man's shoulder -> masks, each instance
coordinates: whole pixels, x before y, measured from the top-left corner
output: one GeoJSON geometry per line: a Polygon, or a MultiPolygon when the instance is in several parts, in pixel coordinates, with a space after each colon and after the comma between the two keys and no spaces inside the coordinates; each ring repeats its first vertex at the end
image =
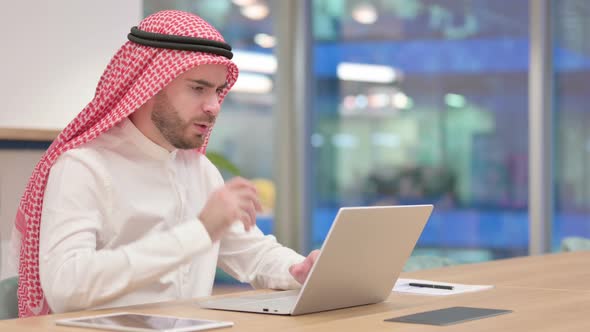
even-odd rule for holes
{"type": "Polygon", "coordinates": [[[105,133],[97,137],[74,148],[70,149],[63,153],[63,155],[69,155],[73,156],[91,154],[97,154],[104,153],[105,146],[108,146],[108,134],[105,133]]]}
{"type": "Polygon", "coordinates": [[[117,147],[121,145],[121,141],[117,137],[113,137],[109,132],[106,132],[93,139],[74,148],[68,150],[61,154],[61,155],[56,161],[56,163],[61,162],[76,161],[91,165],[96,164],[101,164],[108,159],[108,156],[114,153],[117,153],[117,147]]]}
{"type": "Polygon", "coordinates": [[[68,150],[62,153],[55,162],[53,166],[54,167],[61,164],[65,166],[72,163],[77,164],[82,164],[89,168],[95,168],[95,165],[100,164],[102,159],[100,149],[95,148],[91,145],[84,144],[82,145],[68,150]]]}

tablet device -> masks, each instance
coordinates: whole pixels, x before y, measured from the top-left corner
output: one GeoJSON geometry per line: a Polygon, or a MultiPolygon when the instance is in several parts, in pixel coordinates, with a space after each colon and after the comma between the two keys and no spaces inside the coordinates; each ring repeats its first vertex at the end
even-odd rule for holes
{"type": "Polygon", "coordinates": [[[451,307],[442,309],[418,313],[409,315],[387,319],[384,321],[391,322],[398,322],[422,324],[437,325],[450,325],[462,322],[494,316],[512,312],[511,310],[465,307],[451,307]]]}
{"type": "Polygon", "coordinates": [[[175,332],[198,331],[233,326],[233,322],[208,320],[146,314],[141,314],[122,312],[110,314],[75,318],[56,320],[56,325],[94,328],[115,331],[160,332],[175,332]]]}

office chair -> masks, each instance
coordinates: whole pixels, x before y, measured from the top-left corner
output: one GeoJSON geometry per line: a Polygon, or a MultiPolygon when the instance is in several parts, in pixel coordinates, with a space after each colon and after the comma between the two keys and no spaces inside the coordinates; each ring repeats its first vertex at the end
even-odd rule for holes
{"type": "Polygon", "coordinates": [[[18,300],[17,296],[18,282],[18,278],[16,275],[15,277],[7,278],[0,281],[0,320],[5,319],[9,319],[18,318],[18,300]]]}

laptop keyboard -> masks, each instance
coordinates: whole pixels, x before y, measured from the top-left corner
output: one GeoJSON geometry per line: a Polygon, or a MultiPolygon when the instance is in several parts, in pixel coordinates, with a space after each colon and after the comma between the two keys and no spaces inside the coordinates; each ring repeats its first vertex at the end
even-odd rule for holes
{"type": "Polygon", "coordinates": [[[265,294],[251,295],[242,296],[238,297],[240,299],[252,301],[257,300],[255,301],[260,301],[273,300],[285,298],[290,298],[292,297],[297,298],[299,291],[300,290],[292,290],[288,291],[282,291],[265,294]]]}
{"type": "Polygon", "coordinates": [[[255,303],[262,306],[270,308],[277,308],[281,307],[282,308],[286,306],[288,307],[292,307],[295,303],[297,296],[287,296],[282,298],[263,300],[256,300],[250,303],[255,303]]]}
{"type": "Polygon", "coordinates": [[[220,305],[224,305],[231,304],[232,306],[236,306],[250,304],[254,303],[258,305],[272,307],[294,305],[296,300],[298,296],[299,290],[295,290],[291,291],[284,291],[276,292],[265,294],[230,297],[213,300],[216,304],[220,305]]]}

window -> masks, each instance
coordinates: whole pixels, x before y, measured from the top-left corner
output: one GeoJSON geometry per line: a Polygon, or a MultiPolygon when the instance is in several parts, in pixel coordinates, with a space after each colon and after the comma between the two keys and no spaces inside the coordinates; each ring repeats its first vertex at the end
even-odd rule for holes
{"type": "Polygon", "coordinates": [[[313,0],[314,76],[318,88],[314,96],[313,154],[312,161],[315,166],[312,238],[315,247],[321,244],[339,207],[355,205],[409,204],[433,203],[436,208],[420,239],[415,253],[447,256],[459,262],[468,262],[527,254],[528,247],[528,85],[528,0],[490,1],[481,0],[459,1],[347,1],[313,0]]]}
{"type": "Polygon", "coordinates": [[[590,237],[590,113],[588,106],[590,99],[588,94],[590,83],[590,42],[587,37],[590,30],[590,3],[583,0],[554,1],[553,20],[554,24],[553,63],[555,75],[554,86],[554,108],[555,156],[554,160],[555,188],[555,215],[553,231],[553,247],[557,250],[563,238],[574,236],[590,237]]]}

